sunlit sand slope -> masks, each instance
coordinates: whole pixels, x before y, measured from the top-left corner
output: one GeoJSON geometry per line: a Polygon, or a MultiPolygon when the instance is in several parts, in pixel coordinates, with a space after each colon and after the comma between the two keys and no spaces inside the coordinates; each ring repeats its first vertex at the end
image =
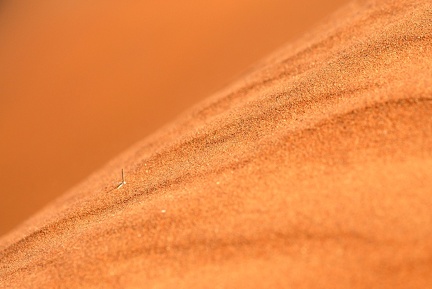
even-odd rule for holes
{"type": "Polygon", "coordinates": [[[189,111],[176,121],[122,154],[0,241],[0,285],[6,288],[304,288],[432,288],[432,110],[432,3],[426,1],[358,1],[351,4],[299,41],[282,49],[259,64],[237,82],[189,111]],[[117,189],[124,168],[126,184],[117,189]]]}

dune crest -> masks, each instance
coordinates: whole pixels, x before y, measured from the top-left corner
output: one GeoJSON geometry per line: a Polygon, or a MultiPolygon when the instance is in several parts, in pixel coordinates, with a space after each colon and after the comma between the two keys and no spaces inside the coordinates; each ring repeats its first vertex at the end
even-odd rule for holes
{"type": "Polygon", "coordinates": [[[175,122],[121,155],[0,241],[0,288],[126,288],[150,287],[167,288],[240,287],[251,288],[431,288],[432,280],[432,112],[432,4],[427,0],[389,1],[355,1],[308,35],[264,60],[238,82],[192,109],[175,122]],[[117,189],[124,168],[127,184],[117,189]]]}

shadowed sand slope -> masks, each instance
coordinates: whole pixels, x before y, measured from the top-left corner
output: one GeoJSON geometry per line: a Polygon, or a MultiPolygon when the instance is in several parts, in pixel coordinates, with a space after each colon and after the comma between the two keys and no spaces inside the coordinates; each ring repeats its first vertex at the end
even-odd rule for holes
{"type": "Polygon", "coordinates": [[[186,113],[179,119],[121,155],[0,241],[0,287],[10,288],[257,288],[432,288],[432,57],[432,3],[426,1],[356,1],[340,11],[314,31],[263,61],[240,80],[186,113]],[[123,168],[127,183],[117,189],[123,168]]]}
{"type": "Polygon", "coordinates": [[[234,0],[180,0],[153,1],[59,0],[30,1],[0,0],[0,181],[2,188],[0,207],[0,236],[19,224],[111,158],[146,136],[193,104],[204,99],[211,92],[224,86],[243,71],[246,66],[272,51],[283,43],[300,35],[319,20],[349,0],[234,0]]]}

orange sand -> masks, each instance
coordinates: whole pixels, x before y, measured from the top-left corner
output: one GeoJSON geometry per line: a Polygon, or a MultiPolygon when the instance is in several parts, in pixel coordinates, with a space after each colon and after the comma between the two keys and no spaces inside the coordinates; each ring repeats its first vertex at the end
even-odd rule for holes
{"type": "Polygon", "coordinates": [[[139,1],[135,0],[110,1],[102,0],[54,0],[32,1],[0,0],[0,181],[2,188],[0,207],[0,235],[4,234],[58,196],[134,143],[153,132],[183,111],[238,77],[244,69],[281,45],[300,35],[347,0],[266,0],[208,0],[199,3],[194,0],[139,1]]]}
{"type": "Polygon", "coordinates": [[[237,82],[188,112],[175,122],[128,150],[0,241],[0,287],[11,288],[334,288],[432,288],[432,57],[432,4],[427,0],[397,1],[355,1],[299,41],[282,49],[237,82]],[[127,184],[117,189],[123,167],[127,184]]]}

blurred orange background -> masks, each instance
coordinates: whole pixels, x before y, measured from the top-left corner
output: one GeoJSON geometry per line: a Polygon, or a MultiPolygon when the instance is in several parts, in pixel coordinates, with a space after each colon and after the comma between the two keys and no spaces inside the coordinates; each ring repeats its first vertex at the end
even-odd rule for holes
{"type": "Polygon", "coordinates": [[[343,0],[320,1],[316,0],[260,0],[155,1],[59,0],[29,1],[5,0],[0,3],[0,235],[5,233],[123,150],[152,132],[190,106],[226,85],[256,61],[288,41],[300,35],[347,1],[343,0]]]}

